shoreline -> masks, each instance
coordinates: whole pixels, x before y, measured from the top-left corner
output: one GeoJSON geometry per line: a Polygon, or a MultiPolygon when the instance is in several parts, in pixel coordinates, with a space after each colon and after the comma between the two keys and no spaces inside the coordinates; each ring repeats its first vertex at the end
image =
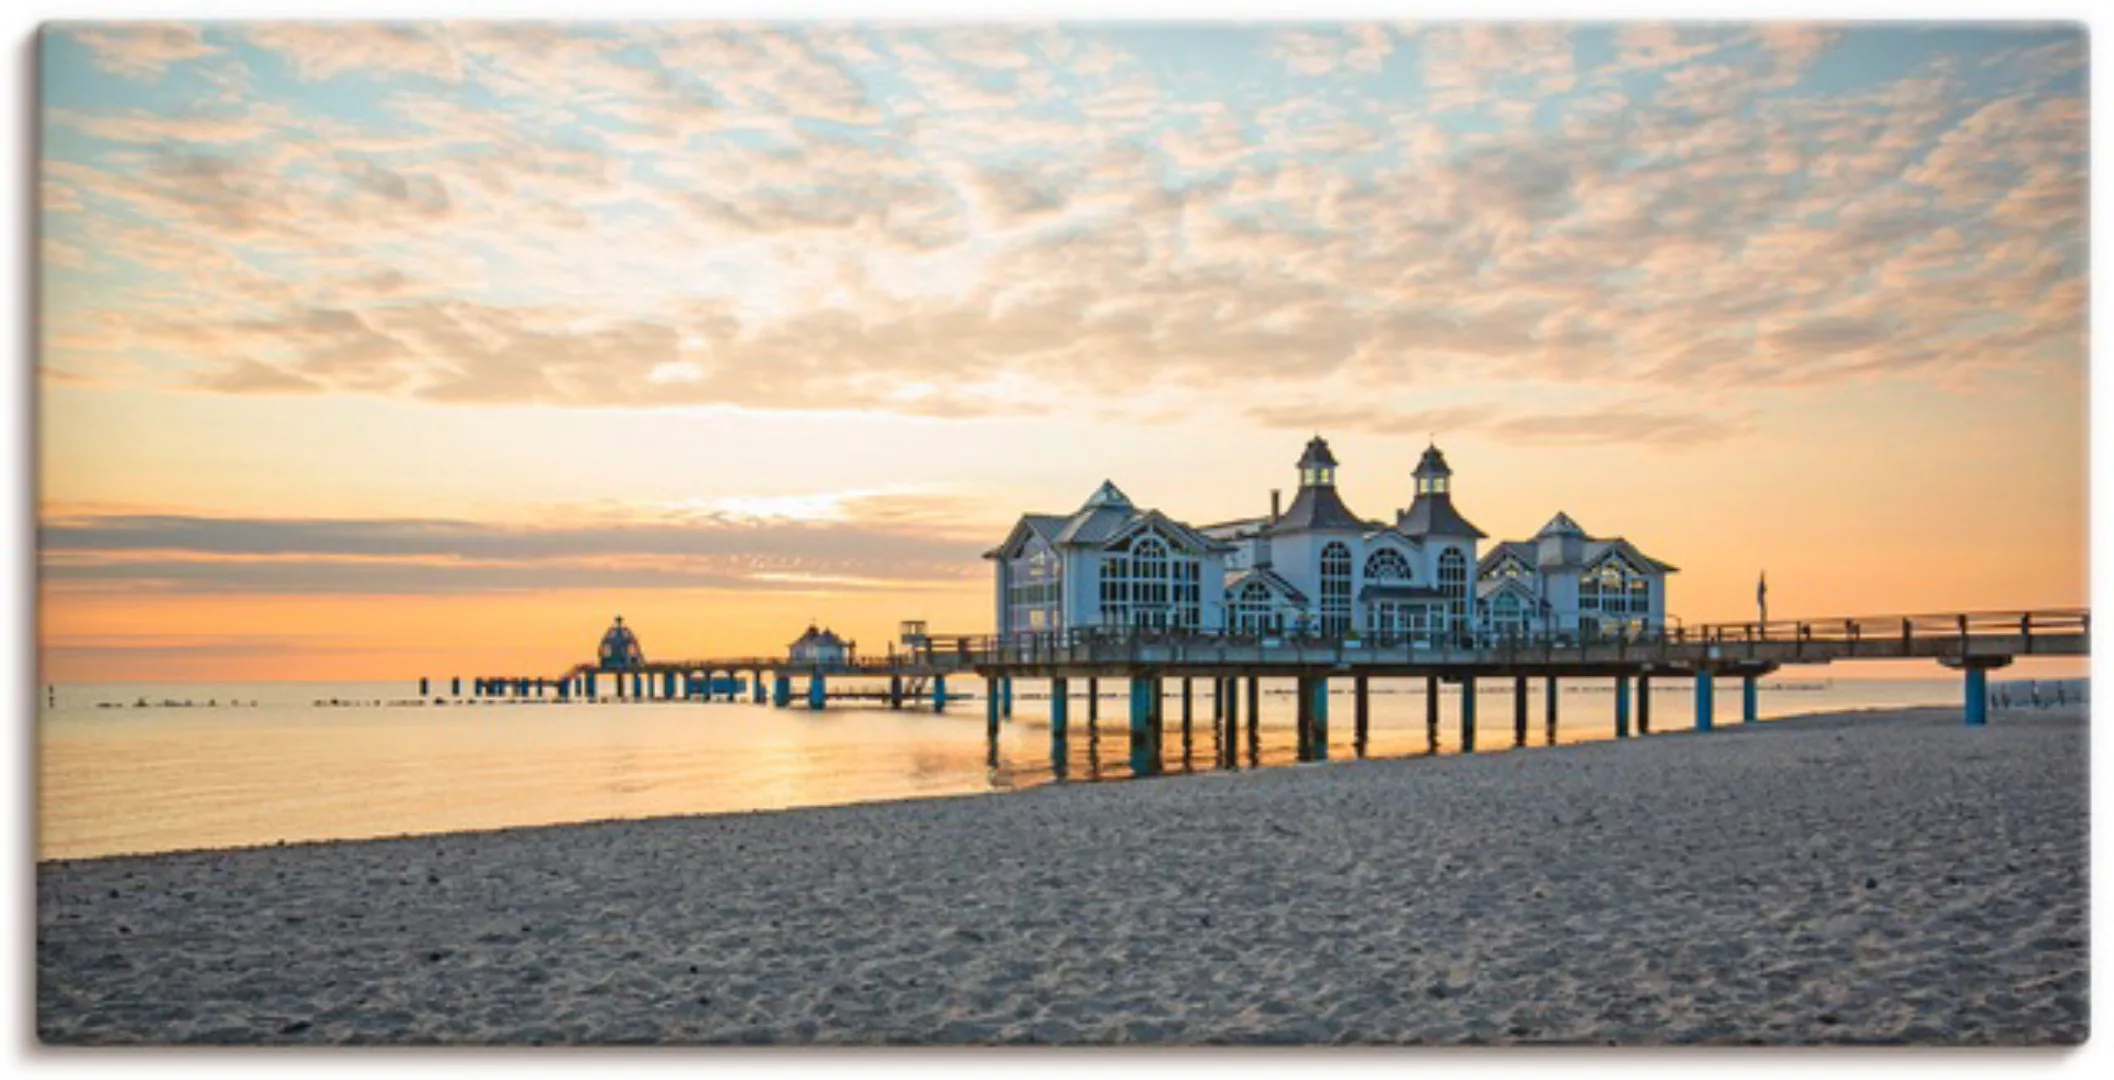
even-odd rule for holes
{"type": "Polygon", "coordinates": [[[620,1043],[1557,1044],[1894,1043],[2069,1045],[2086,1036],[2085,715],[2016,709],[1966,730],[1955,708],[1817,714],[1689,737],[1565,744],[1562,753],[1447,755],[1417,767],[1400,758],[1189,777],[1217,782],[1049,785],[1000,800],[953,797],[38,863],[38,1035],[56,1043],[620,1043]]]}
{"type": "MultiPolygon", "coordinates": [[[[919,795],[778,807],[530,823],[490,828],[391,833],[371,836],[317,838],[219,846],[38,858],[35,867],[126,860],[148,860],[166,856],[296,849],[496,835],[545,830],[608,826],[639,822],[733,819],[855,807],[880,807],[936,801],[1009,797],[1053,788],[1100,786],[1236,777],[1284,769],[1441,760],[1465,756],[1494,756],[1519,752],[1562,751],[1577,747],[1698,734],[1689,728],[1671,728],[1619,740],[1610,735],[1548,745],[1529,745],[1523,748],[1497,741],[1469,755],[1457,750],[1333,759],[1326,762],[1243,766],[1236,770],[1205,769],[1192,774],[1171,771],[1149,778],[1114,776],[1096,779],[1070,779],[995,790],[919,795]]],[[[1945,706],[1869,706],[1783,716],[1761,721],[1759,727],[1807,726],[1834,720],[1848,721],[1913,712],[1944,711],[1945,706]]],[[[2052,712],[2056,709],[1991,709],[1992,721],[2052,712]]],[[[1719,724],[1709,735],[1735,734],[1747,730],[1747,725],[1733,721],[1719,724]]],[[[1032,726],[1046,726],[1046,721],[1031,719],[1024,722],[1032,726]]]]}

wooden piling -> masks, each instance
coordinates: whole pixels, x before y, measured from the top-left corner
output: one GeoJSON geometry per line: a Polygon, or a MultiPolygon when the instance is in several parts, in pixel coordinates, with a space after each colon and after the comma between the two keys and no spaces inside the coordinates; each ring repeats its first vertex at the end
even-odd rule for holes
{"type": "Polygon", "coordinates": [[[1369,677],[1361,674],[1354,677],[1354,721],[1355,729],[1354,752],[1355,756],[1362,759],[1366,756],[1369,732],[1369,677]]]}
{"type": "Polygon", "coordinates": [[[1427,753],[1434,754],[1439,753],[1440,699],[1441,682],[1437,675],[1426,676],[1426,687],[1427,753]]]}
{"type": "Polygon", "coordinates": [[[1640,674],[1636,678],[1637,698],[1637,731],[1640,736],[1650,734],[1651,730],[1650,720],[1651,712],[1650,675],[1640,674]]]}
{"type": "Polygon", "coordinates": [[[1528,736],[1528,680],[1526,676],[1520,675],[1514,678],[1515,747],[1525,747],[1528,736]]]}

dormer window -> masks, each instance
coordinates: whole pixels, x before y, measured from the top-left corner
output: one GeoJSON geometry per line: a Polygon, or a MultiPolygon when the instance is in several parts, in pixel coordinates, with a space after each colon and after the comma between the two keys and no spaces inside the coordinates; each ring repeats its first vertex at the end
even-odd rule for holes
{"type": "Polygon", "coordinates": [[[1432,474],[1417,477],[1416,490],[1418,495],[1441,495],[1449,493],[1450,477],[1445,474],[1432,474]]]}
{"type": "Polygon", "coordinates": [[[1301,469],[1301,481],[1303,486],[1315,487],[1334,486],[1335,466],[1309,466],[1301,469]]]}

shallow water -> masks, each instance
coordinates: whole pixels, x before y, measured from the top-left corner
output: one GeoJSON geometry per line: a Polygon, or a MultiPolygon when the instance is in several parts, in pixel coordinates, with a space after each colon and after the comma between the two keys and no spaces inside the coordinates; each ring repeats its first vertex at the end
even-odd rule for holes
{"type": "MultiPolygon", "coordinates": [[[[1069,736],[1060,765],[1050,738],[1046,681],[1017,681],[1013,713],[994,747],[985,742],[983,701],[958,700],[937,716],[926,707],[894,712],[874,702],[834,704],[822,713],[743,703],[433,702],[408,683],[106,684],[58,686],[40,714],[38,824],[40,858],[76,857],[854,802],[1002,790],[1042,784],[1130,778],[1127,684],[1101,680],[1098,725],[1089,725],[1084,680],[1073,679],[1069,736]]],[[[1842,709],[1958,703],[1959,682],[1793,679],[1764,680],[1758,699],[1762,718],[1842,709]]],[[[1367,757],[1405,757],[1429,753],[1422,679],[1374,681],[1367,757]]],[[[1219,759],[1208,680],[1195,684],[1191,725],[1184,736],[1179,680],[1169,680],[1160,768],[1168,773],[1209,771],[1219,759]]],[[[1251,756],[1243,696],[1239,767],[1286,765],[1297,759],[1292,680],[1263,680],[1261,737],[1251,756]]],[[[1557,743],[1606,738],[1612,734],[1612,682],[1573,678],[1562,683],[1557,743]]],[[[1477,695],[1477,752],[1507,752],[1515,739],[1511,680],[1490,680],[1477,695]]],[[[1687,680],[1665,679],[1653,685],[1651,719],[1655,733],[1692,727],[1694,691],[1687,680]]],[[[1356,756],[1350,679],[1338,679],[1329,709],[1329,758],[1356,756]]],[[[1459,751],[1459,692],[1442,691],[1439,752],[1459,751]]],[[[1528,692],[1528,747],[1547,745],[1543,687],[1535,680],[1528,692]]],[[[1715,693],[1718,724],[1738,721],[1739,681],[1720,679],[1715,693]]],[[[832,680],[831,689],[856,688],[856,680],[832,680]]]]}

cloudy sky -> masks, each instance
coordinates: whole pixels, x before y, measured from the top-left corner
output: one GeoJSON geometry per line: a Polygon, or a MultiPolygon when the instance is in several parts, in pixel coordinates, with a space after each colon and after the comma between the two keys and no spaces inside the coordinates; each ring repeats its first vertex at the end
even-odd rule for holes
{"type": "Polygon", "coordinates": [[[1690,622],[1748,617],[1764,566],[1776,615],[2084,604],[2085,38],[2074,26],[1379,24],[1122,26],[330,25],[63,25],[42,37],[42,630],[50,678],[378,677],[555,667],[584,657],[612,612],[629,615],[652,656],[777,651],[812,615],[878,648],[905,616],[968,632],[990,627],[986,549],[1022,510],[1067,511],[1110,477],[1140,502],[1199,523],[1261,512],[1312,432],[1333,440],[1352,508],[1377,518],[1408,502],[1415,455],[1435,436],[1454,464],[1459,504],[1496,538],[1529,535],[1557,510],[1680,566],[1671,607],[1690,622]]]}

